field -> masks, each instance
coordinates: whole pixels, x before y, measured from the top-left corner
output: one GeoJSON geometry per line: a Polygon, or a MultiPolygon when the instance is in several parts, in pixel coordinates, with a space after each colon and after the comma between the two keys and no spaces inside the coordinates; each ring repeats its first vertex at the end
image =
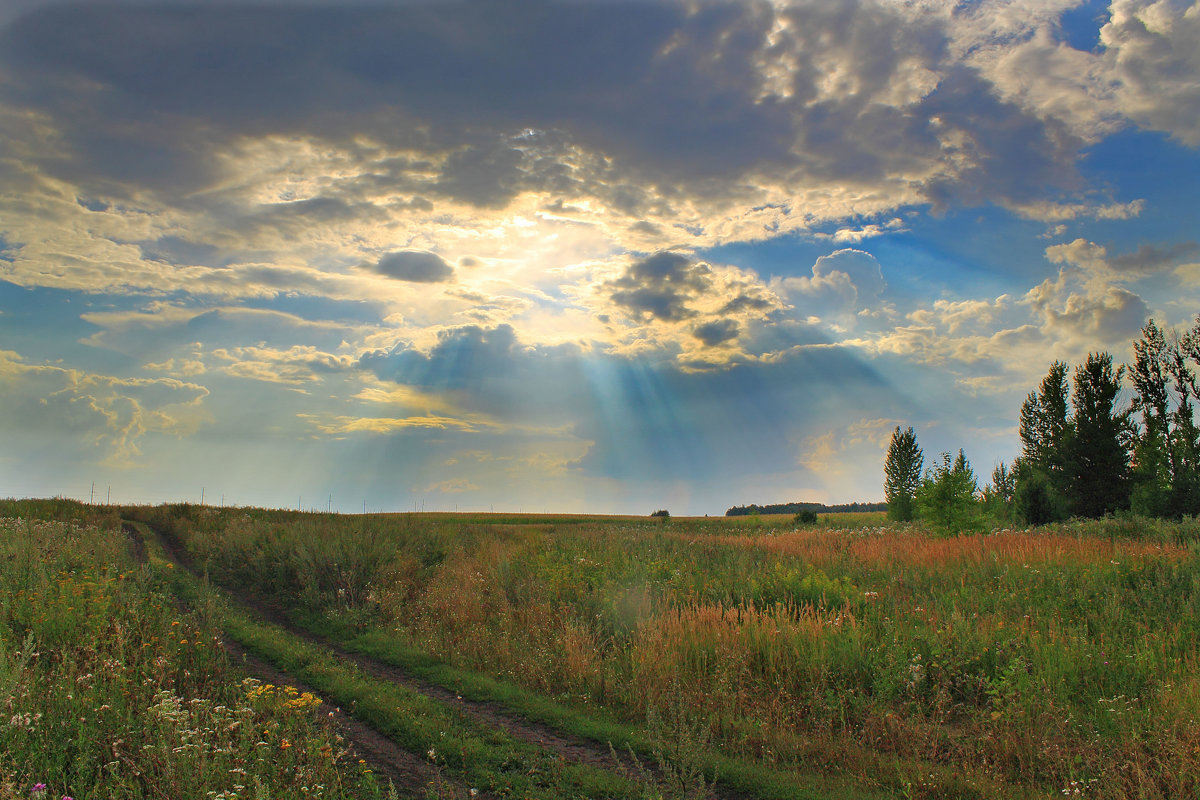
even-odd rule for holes
{"type": "Polygon", "coordinates": [[[830,515],[800,530],[787,517],[677,518],[422,514],[348,516],[186,506],[116,509],[9,502],[0,562],[0,698],[11,721],[0,735],[0,796],[26,796],[33,783],[46,783],[55,795],[165,797],[167,781],[214,774],[210,796],[366,796],[385,792],[384,774],[408,796],[882,798],[1171,798],[1200,796],[1200,525],[1121,519],[947,538],[909,527],[887,528],[880,515],[830,515]],[[386,735],[390,746],[427,770],[414,778],[347,754],[327,718],[315,711],[316,694],[386,735]],[[140,726],[138,714],[165,704],[189,713],[243,715],[276,738],[240,742],[220,738],[224,717],[140,726]],[[220,641],[243,651],[312,694],[248,683],[220,641]],[[287,757],[309,754],[313,762],[254,759],[261,740],[277,751],[283,738],[287,757]],[[303,790],[290,777],[318,766],[303,790]],[[235,768],[253,775],[235,785],[226,779],[235,768]],[[104,742],[94,753],[69,742],[104,742]],[[199,729],[212,743],[183,735],[199,729]]]}

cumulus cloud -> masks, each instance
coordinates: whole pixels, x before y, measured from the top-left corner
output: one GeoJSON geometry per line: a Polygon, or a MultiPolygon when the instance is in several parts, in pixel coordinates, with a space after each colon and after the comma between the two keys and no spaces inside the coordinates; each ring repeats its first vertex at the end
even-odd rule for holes
{"type": "Polygon", "coordinates": [[[1100,39],[1111,62],[1118,101],[1122,112],[1139,123],[1168,133],[1190,146],[1200,145],[1200,41],[1200,6],[1164,0],[1114,0],[1110,8],[1110,21],[1100,30],[1100,39]]]}
{"type": "MultiPolygon", "coordinates": [[[[1117,270],[1105,247],[1083,238],[1045,248],[1046,261],[1059,266],[1058,272],[1019,295],[1003,295],[993,299],[940,300],[907,313],[906,323],[845,341],[875,354],[889,354],[951,370],[958,382],[976,394],[989,391],[1004,392],[1026,380],[1055,357],[1078,363],[1091,351],[1107,349],[1121,357],[1151,312],[1142,296],[1122,284],[1138,277],[1127,268],[1117,270]],[[1008,383],[997,378],[1001,375],[1013,376],[1008,383]]],[[[1162,251],[1149,247],[1129,256],[1137,262],[1161,260],[1162,251]]]]}
{"type": "Polygon", "coordinates": [[[376,273],[393,279],[421,283],[433,283],[449,281],[454,277],[454,270],[444,259],[432,252],[419,250],[399,250],[382,255],[371,269],[376,273]]]}
{"type": "Polygon", "coordinates": [[[906,424],[899,420],[882,418],[862,418],[837,431],[829,431],[819,435],[808,437],[801,445],[796,461],[811,472],[839,474],[847,470],[849,465],[855,461],[850,454],[860,450],[882,454],[885,449],[896,426],[906,424]]]}
{"type": "Polygon", "coordinates": [[[776,291],[752,273],[732,266],[712,263],[674,252],[661,252],[617,265],[598,265],[592,279],[571,290],[576,298],[592,307],[595,317],[607,327],[603,342],[609,352],[635,356],[675,356],[678,362],[700,370],[763,356],[744,349],[751,336],[789,308],[776,291]]]}
{"type": "Polygon", "coordinates": [[[1108,7],[1107,21],[1099,28],[1096,48],[1081,51],[1062,39],[1059,20],[1063,12],[1078,4],[1066,2],[984,4],[948,23],[952,39],[970,63],[986,75],[998,93],[1051,124],[1063,126],[1084,141],[1093,142],[1131,123],[1166,132],[1192,147],[1200,143],[1200,85],[1195,78],[1200,72],[1200,12],[1194,4],[1162,0],[1114,0],[1108,7]]]}
{"type": "Polygon", "coordinates": [[[877,305],[887,285],[879,262],[871,254],[861,250],[846,248],[818,258],[811,269],[811,277],[803,276],[782,279],[781,284],[800,308],[825,318],[843,318],[857,310],[869,309],[877,305]]]}

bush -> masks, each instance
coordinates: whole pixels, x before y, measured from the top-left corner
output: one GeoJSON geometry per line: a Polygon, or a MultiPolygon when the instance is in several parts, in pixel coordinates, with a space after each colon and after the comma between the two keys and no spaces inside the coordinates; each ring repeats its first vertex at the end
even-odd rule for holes
{"type": "Polygon", "coordinates": [[[665,509],[661,509],[653,512],[650,516],[653,517],[657,517],[666,519],[670,517],[669,511],[665,509]]]}
{"type": "Polygon", "coordinates": [[[808,525],[815,524],[818,520],[818,516],[816,512],[810,509],[804,509],[795,514],[793,519],[794,523],[808,525]]]}

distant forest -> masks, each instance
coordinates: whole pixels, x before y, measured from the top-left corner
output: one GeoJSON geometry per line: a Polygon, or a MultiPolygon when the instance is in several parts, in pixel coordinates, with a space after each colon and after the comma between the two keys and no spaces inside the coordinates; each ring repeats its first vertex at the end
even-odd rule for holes
{"type": "Polygon", "coordinates": [[[755,514],[769,515],[780,514],[796,514],[802,511],[810,511],[818,513],[863,512],[878,512],[887,510],[887,504],[882,502],[872,503],[860,503],[856,502],[848,504],[827,505],[813,502],[795,502],[793,503],[760,505],[754,504],[732,507],[725,512],[725,516],[747,516],[755,514]]]}

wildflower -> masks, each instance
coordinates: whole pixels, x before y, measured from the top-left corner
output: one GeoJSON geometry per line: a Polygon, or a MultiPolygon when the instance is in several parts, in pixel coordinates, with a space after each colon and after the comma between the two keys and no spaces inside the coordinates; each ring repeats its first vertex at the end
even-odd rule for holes
{"type": "Polygon", "coordinates": [[[292,745],[287,739],[283,739],[280,745],[280,749],[286,749],[292,747],[292,745]]]}
{"type": "Polygon", "coordinates": [[[42,783],[36,783],[32,785],[31,793],[36,794],[40,793],[45,792],[46,788],[46,784],[42,783]]]}

